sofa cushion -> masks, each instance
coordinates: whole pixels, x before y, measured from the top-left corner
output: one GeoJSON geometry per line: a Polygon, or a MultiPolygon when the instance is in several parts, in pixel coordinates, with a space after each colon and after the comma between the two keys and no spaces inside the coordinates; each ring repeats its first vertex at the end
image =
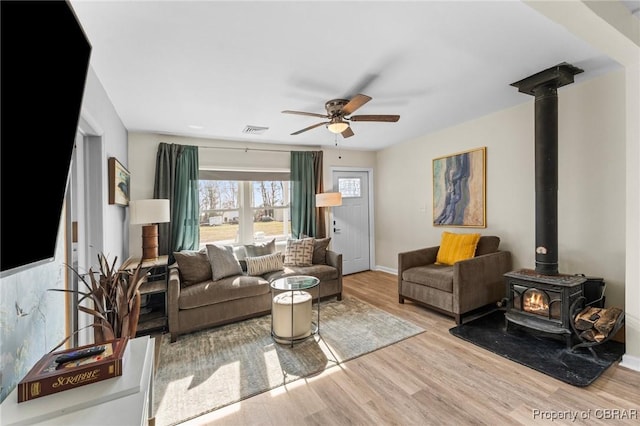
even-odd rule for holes
{"type": "Polygon", "coordinates": [[[227,247],[231,247],[231,250],[233,250],[235,256],[239,261],[244,260],[247,256],[245,247],[241,245],[237,246],[224,246],[227,247]]]}
{"type": "Polygon", "coordinates": [[[270,292],[269,282],[261,277],[242,275],[237,275],[224,278],[218,281],[206,281],[185,288],[181,290],[179,301],[179,309],[189,309],[206,306],[238,299],[248,298],[265,294],[270,292]]]}
{"type": "Polygon", "coordinates": [[[405,270],[402,274],[402,278],[403,280],[423,285],[447,292],[453,292],[453,266],[447,265],[442,265],[433,264],[429,265],[419,266],[405,270]]]}
{"type": "Polygon", "coordinates": [[[301,275],[307,275],[316,277],[323,282],[338,279],[338,270],[332,266],[326,265],[312,265],[310,266],[284,266],[283,270],[263,274],[263,278],[270,282],[276,279],[288,276],[301,275]]]}
{"type": "Polygon", "coordinates": [[[247,264],[247,275],[256,276],[262,275],[268,272],[283,270],[283,261],[282,254],[278,252],[271,254],[253,257],[246,257],[245,260],[247,264]]]}
{"type": "MultiPolygon", "coordinates": [[[[312,264],[326,264],[326,252],[331,239],[331,237],[325,237],[327,238],[314,239],[314,247],[312,260],[312,264]]],[[[300,235],[300,239],[309,238],[313,238],[303,233],[300,235]]]]}
{"type": "Polygon", "coordinates": [[[209,260],[211,267],[213,280],[217,281],[223,278],[236,275],[241,275],[243,271],[240,264],[234,255],[233,250],[229,250],[230,246],[226,247],[222,247],[212,244],[207,244],[206,247],[209,260]]]}
{"type": "Polygon", "coordinates": [[[479,241],[476,250],[475,256],[479,256],[492,253],[497,252],[499,247],[500,242],[500,238],[496,236],[482,236],[479,241]]]}
{"type": "Polygon", "coordinates": [[[289,239],[286,244],[285,253],[284,265],[291,266],[308,266],[312,265],[314,244],[314,238],[305,238],[300,240],[289,239]]]}
{"type": "Polygon", "coordinates": [[[193,250],[185,250],[178,252],[174,252],[174,256],[178,266],[181,276],[181,278],[185,286],[212,279],[212,274],[211,265],[205,249],[197,251],[193,250]]]}
{"type": "Polygon", "coordinates": [[[326,238],[318,239],[314,239],[314,247],[313,251],[312,264],[318,264],[322,265],[326,264],[326,254],[329,244],[331,240],[331,236],[326,238]]]}
{"type": "Polygon", "coordinates": [[[444,231],[442,234],[441,241],[437,255],[436,264],[452,265],[456,262],[474,257],[477,245],[480,238],[480,233],[473,233],[459,234],[444,231]]]}
{"type": "Polygon", "coordinates": [[[276,252],[275,238],[269,242],[265,243],[257,244],[247,244],[243,246],[246,252],[246,257],[254,257],[266,255],[271,254],[276,252]]]}

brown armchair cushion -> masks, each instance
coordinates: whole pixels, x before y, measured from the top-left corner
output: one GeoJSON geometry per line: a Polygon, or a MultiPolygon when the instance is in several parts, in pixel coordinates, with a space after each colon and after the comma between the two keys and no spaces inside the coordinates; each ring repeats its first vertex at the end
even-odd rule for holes
{"type": "Polygon", "coordinates": [[[476,250],[475,256],[479,256],[496,252],[498,249],[500,242],[500,238],[496,236],[482,236],[479,241],[476,250]]]}
{"type": "Polygon", "coordinates": [[[402,273],[402,279],[408,281],[434,288],[450,293],[453,291],[453,266],[432,264],[430,265],[419,266],[408,269],[402,273]]]}

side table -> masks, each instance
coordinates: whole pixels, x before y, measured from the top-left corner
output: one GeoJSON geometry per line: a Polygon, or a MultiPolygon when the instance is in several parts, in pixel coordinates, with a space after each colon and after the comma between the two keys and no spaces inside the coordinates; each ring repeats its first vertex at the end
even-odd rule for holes
{"type": "MultiPolygon", "coordinates": [[[[142,262],[142,268],[149,268],[149,272],[143,277],[143,281],[139,288],[141,296],[148,296],[151,300],[153,295],[161,295],[161,303],[150,303],[149,312],[145,313],[141,313],[138,323],[137,335],[143,335],[156,330],[166,330],[168,323],[168,304],[167,297],[168,263],[168,256],[164,255],[157,258],[144,260],[142,262]]],[[[140,261],[140,258],[130,258],[123,264],[122,268],[133,271],[140,261]]]]}
{"type": "MultiPolygon", "coordinates": [[[[310,323],[310,330],[302,330],[300,326],[296,327],[296,312],[298,316],[305,316],[311,313],[305,303],[308,302],[312,303],[311,295],[305,291],[320,286],[320,281],[317,277],[300,275],[294,276],[279,278],[270,283],[272,294],[271,334],[274,340],[279,343],[288,343],[293,347],[294,343],[303,341],[312,336],[320,333],[320,290],[318,287],[317,308],[317,320],[315,324],[310,323]],[[289,317],[290,333],[286,336],[278,335],[274,327],[274,322],[276,315],[283,315],[290,305],[290,319],[289,317]]],[[[278,332],[284,326],[278,322],[278,332]]]]}

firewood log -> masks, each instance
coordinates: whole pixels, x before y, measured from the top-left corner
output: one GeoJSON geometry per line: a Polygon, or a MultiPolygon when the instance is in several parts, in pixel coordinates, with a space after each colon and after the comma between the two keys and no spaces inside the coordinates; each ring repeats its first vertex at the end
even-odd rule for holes
{"type": "Polygon", "coordinates": [[[586,341],[594,342],[595,340],[595,332],[593,329],[589,329],[580,333],[580,337],[583,341],[587,340],[586,341]]]}
{"type": "Polygon", "coordinates": [[[607,336],[603,334],[598,332],[594,329],[590,329],[580,333],[580,336],[582,340],[586,340],[592,342],[601,342],[606,339],[607,336]]]}
{"type": "Polygon", "coordinates": [[[600,317],[601,313],[601,309],[592,307],[585,307],[580,313],[576,315],[575,320],[575,325],[576,329],[581,331],[588,330],[594,327],[595,323],[600,317]]]}
{"type": "Polygon", "coordinates": [[[614,327],[619,317],[622,313],[621,309],[616,307],[612,307],[604,310],[601,314],[600,318],[595,322],[594,327],[597,331],[601,333],[605,336],[609,336],[608,335],[614,327]]]}

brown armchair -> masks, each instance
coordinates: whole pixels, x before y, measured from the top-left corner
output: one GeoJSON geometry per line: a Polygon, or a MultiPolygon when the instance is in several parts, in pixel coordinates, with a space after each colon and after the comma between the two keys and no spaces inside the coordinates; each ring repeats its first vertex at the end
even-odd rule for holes
{"type": "Polygon", "coordinates": [[[461,324],[463,315],[474,310],[499,301],[505,296],[504,274],[512,269],[511,252],[497,250],[501,239],[496,236],[481,236],[477,246],[475,257],[458,262],[451,266],[435,264],[439,246],[430,247],[401,253],[398,254],[398,285],[399,303],[403,304],[406,299],[440,312],[454,317],[457,324],[461,324]]]}

